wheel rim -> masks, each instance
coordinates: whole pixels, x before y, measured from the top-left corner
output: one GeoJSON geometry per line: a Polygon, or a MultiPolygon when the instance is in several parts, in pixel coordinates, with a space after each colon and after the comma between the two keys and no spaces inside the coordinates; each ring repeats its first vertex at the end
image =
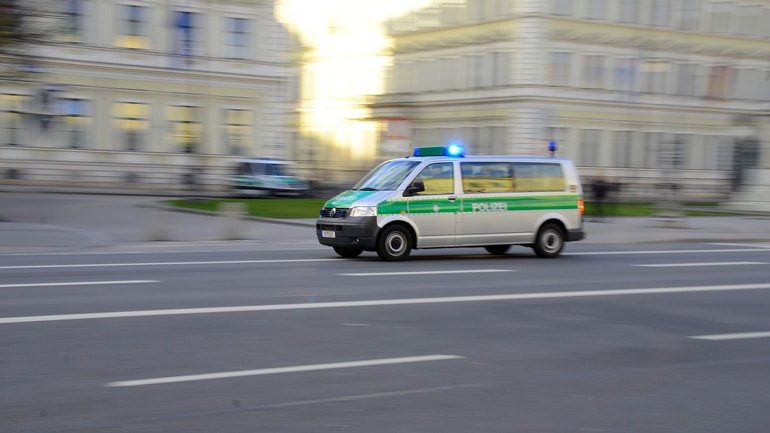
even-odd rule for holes
{"type": "Polygon", "coordinates": [[[542,233],[541,239],[541,243],[543,250],[550,254],[558,252],[561,248],[562,244],[562,240],[560,234],[554,230],[547,230],[542,233]]]}
{"type": "Polygon", "coordinates": [[[407,240],[403,232],[396,231],[387,235],[385,244],[387,253],[392,256],[401,256],[405,252],[407,245],[407,240]]]}

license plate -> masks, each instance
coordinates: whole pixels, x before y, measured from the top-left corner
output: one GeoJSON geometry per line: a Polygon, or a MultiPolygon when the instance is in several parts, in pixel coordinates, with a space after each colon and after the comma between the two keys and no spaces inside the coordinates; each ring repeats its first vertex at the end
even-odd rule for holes
{"type": "Polygon", "coordinates": [[[323,238],[335,238],[336,236],[336,235],[335,231],[327,230],[323,230],[321,234],[323,238]]]}

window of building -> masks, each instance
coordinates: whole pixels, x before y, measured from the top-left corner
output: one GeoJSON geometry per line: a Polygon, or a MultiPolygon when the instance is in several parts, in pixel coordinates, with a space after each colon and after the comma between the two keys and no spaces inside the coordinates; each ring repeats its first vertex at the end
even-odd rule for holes
{"type": "Polygon", "coordinates": [[[765,21],[762,21],[766,18],[763,14],[765,7],[762,5],[738,5],[738,18],[737,33],[746,36],[758,37],[762,36],[762,28],[767,26],[765,21]]]}
{"type": "Polygon", "coordinates": [[[240,109],[225,109],[225,140],[227,147],[228,154],[239,155],[246,154],[251,147],[253,125],[253,111],[240,109]]]}
{"type": "Polygon", "coordinates": [[[765,75],[764,71],[753,69],[734,69],[735,79],[733,80],[734,86],[734,98],[750,100],[763,100],[762,96],[765,90],[765,75]]]}
{"type": "Polygon", "coordinates": [[[63,15],[62,33],[56,38],[64,42],[79,43],[83,42],[85,33],[84,26],[85,21],[84,12],[84,0],[66,0],[62,3],[64,8],[63,15]]]}
{"type": "Polygon", "coordinates": [[[89,140],[89,132],[91,128],[92,119],[90,107],[92,101],[76,98],[66,98],[61,98],[62,114],[62,120],[64,131],[65,147],[74,148],[87,148],[89,140]]]}
{"type": "Polygon", "coordinates": [[[0,94],[0,132],[0,144],[13,146],[18,145],[22,145],[24,140],[23,138],[24,134],[23,107],[30,99],[28,95],[10,94],[0,94]]]}
{"type": "Polygon", "coordinates": [[[731,22],[733,2],[715,2],[710,4],[709,17],[709,31],[717,33],[729,33],[731,26],[731,22]]]}
{"type": "Polygon", "coordinates": [[[549,81],[551,85],[558,86],[569,86],[571,53],[563,52],[553,52],[551,55],[551,60],[549,70],[549,81]]]}
{"type": "Polygon", "coordinates": [[[619,22],[627,24],[635,24],[639,22],[639,0],[621,0],[620,5],[620,9],[619,22]]]}
{"type": "Polygon", "coordinates": [[[681,11],[679,23],[679,30],[698,30],[700,26],[702,10],[702,0],[682,0],[681,7],[681,11]]]}
{"type": "Polygon", "coordinates": [[[670,25],[671,5],[672,2],[669,0],[652,0],[651,9],[651,25],[657,27],[666,27],[670,25]]]}
{"type": "Polygon", "coordinates": [[[645,140],[647,139],[647,134],[641,132],[635,131],[631,133],[631,139],[632,145],[630,150],[631,154],[630,165],[633,168],[647,168],[648,154],[649,149],[645,140]]]}
{"type": "Polygon", "coordinates": [[[683,150],[685,146],[684,140],[689,139],[689,137],[682,134],[656,133],[656,156],[654,168],[670,170],[683,168],[683,150]]]}
{"type": "Polygon", "coordinates": [[[644,140],[643,145],[647,151],[645,153],[646,157],[644,168],[653,169],[659,168],[659,151],[658,151],[662,138],[663,134],[658,132],[648,132],[644,134],[644,140]]]}
{"type": "Polygon", "coordinates": [[[598,152],[599,148],[600,130],[592,129],[581,130],[581,137],[579,153],[579,165],[585,167],[594,167],[599,165],[598,152]]]}
{"type": "Polygon", "coordinates": [[[675,94],[682,96],[694,96],[695,94],[697,79],[696,73],[697,69],[697,65],[693,64],[678,64],[676,68],[676,87],[675,94]]]}
{"type": "Polygon", "coordinates": [[[461,4],[443,4],[440,6],[441,14],[441,24],[446,26],[457,25],[462,22],[465,9],[465,5],[461,4]]]}
{"type": "Polygon", "coordinates": [[[197,54],[199,37],[199,14],[187,11],[177,11],[174,13],[173,42],[173,51],[175,55],[181,58],[181,64],[189,64],[191,61],[191,57],[197,54]]]}
{"type": "Polygon", "coordinates": [[[615,67],[614,90],[624,92],[632,92],[636,90],[636,84],[638,72],[638,61],[634,59],[625,58],[627,59],[617,59],[615,62],[615,67]]]}
{"type": "Polygon", "coordinates": [[[150,115],[151,109],[149,104],[136,102],[115,102],[113,105],[114,126],[118,134],[119,149],[129,151],[147,151],[151,149],[142,148],[148,142],[150,125],[150,115]]]}
{"type": "MultiPolygon", "coordinates": [[[[765,25],[761,27],[761,30],[760,35],[765,38],[770,39],[770,26],[766,25],[765,25]]],[[[770,22],[770,7],[766,7],[765,9],[764,7],[762,22],[766,22],[764,23],[770,22]]]]}
{"type": "Polygon", "coordinates": [[[186,153],[196,153],[200,151],[201,139],[200,108],[195,106],[177,105],[166,107],[166,118],[169,123],[169,128],[167,138],[171,149],[186,153]]]}
{"type": "Polygon", "coordinates": [[[513,2],[510,0],[494,0],[494,16],[499,17],[503,17],[510,16],[512,12],[512,6],[513,2]]]}
{"type": "Polygon", "coordinates": [[[707,138],[712,144],[715,150],[716,164],[717,170],[726,171],[731,171],[735,169],[735,146],[733,137],[713,136],[708,136],[707,138]]]}
{"type": "Polygon", "coordinates": [[[115,45],[118,47],[132,49],[150,49],[150,39],[148,36],[148,8],[143,6],[131,5],[119,5],[120,15],[120,26],[119,33],[116,37],[115,45]]]}
{"type": "Polygon", "coordinates": [[[573,16],[572,9],[575,0],[552,0],[552,14],[560,16],[573,16]]]}
{"type": "Polygon", "coordinates": [[[710,99],[724,100],[728,98],[731,90],[731,80],[733,76],[732,69],[728,66],[721,66],[712,66],[709,72],[706,97],[710,99]]]}
{"type": "Polygon", "coordinates": [[[498,52],[494,54],[494,64],[495,66],[494,71],[493,86],[505,86],[509,84],[509,80],[508,76],[509,72],[509,65],[510,57],[508,52],[498,52]]]}
{"type": "Polygon", "coordinates": [[[228,58],[235,59],[249,59],[249,54],[250,20],[243,18],[235,18],[230,17],[225,18],[226,38],[226,54],[228,58]]]}
{"type": "Polygon", "coordinates": [[[583,87],[590,88],[602,88],[604,75],[604,56],[596,55],[587,55],[585,59],[584,80],[583,87]]]}
{"type": "Polygon", "coordinates": [[[606,18],[606,0],[588,0],[588,6],[587,13],[586,17],[591,20],[600,20],[606,18]]]}
{"type": "Polygon", "coordinates": [[[612,148],[613,146],[613,166],[619,168],[630,168],[632,165],[632,140],[633,136],[631,131],[615,131],[613,134],[612,148]]]}
{"type": "Polygon", "coordinates": [[[643,92],[648,93],[663,94],[667,93],[668,87],[668,78],[671,68],[669,62],[661,60],[649,60],[644,63],[644,81],[643,92]]]}

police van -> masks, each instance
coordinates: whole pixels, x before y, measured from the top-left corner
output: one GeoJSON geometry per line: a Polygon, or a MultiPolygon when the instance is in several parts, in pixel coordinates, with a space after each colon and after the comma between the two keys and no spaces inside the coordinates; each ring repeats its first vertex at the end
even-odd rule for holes
{"type": "Polygon", "coordinates": [[[416,147],[412,156],[386,161],[372,170],[351,189],[341,193],[325,203],[316,224],[317,239],[322,245],[331,246],[338,255],[348,258],[358,257],[363,251],[375,251],[382,260],[395,261],[406,259],[413,249],[460,247],[482,247],[491,254],[504,255],[513,244],[531,247],[538,256],[548,258],[559,257],[566,242],[584,239],[583,219],[584,207],[582,187],[576,168],[570,160],[558,158],[507,156],[466,156],[462,146],[416,147]]]}
{"type": "Polygon", "coordinates": [[[306,196],[309,191],[309,182],[294,175],[293,170],[293,165],[289,162],[275,159],[259,158],[237,160],[235,164],[235,171],[230,179],[231,186],[237,196],[306,196]]]}

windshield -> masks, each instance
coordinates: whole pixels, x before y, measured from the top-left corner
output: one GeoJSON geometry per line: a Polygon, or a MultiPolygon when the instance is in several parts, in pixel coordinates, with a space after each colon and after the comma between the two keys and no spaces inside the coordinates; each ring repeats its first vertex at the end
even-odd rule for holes
{"type": "Polygon", "coordinates": [[[409,160],[394,160],[385,162],[371,171],[352,188],[355,190],[396,190],[401,183],[405,180],[414,167],[418,165],[421,161],[409,160]]]}
{"type": "Polygon", "coordinates": [[[283,164],[265,164],[265,174],[272,176],[287,176],[291,175],[290,171],[288,166],[283,164]]]}

